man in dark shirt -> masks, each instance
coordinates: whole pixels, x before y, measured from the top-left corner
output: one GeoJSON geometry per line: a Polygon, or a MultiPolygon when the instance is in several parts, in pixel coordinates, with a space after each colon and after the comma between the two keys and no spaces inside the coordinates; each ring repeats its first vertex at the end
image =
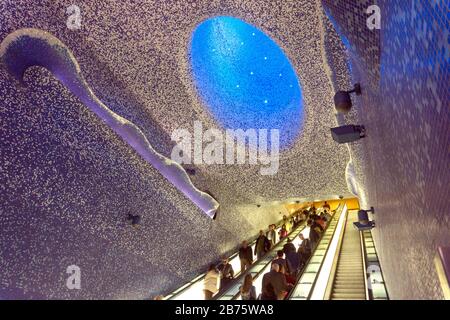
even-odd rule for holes
{"type": "Polygon", "coordinates": [[[232,265],[229,263],[228,258],[223,258],[221,264],[218,265],[217,270],[219,271],[220,275],[220,290],[222,290],[228,286],[231,282],[234,277],[234,271],[232,265]]]}
{"type": "Polygon", "coordinates": [[[309,239],[305,239],[302,233],[301,235],[300,233],[299,237],[302,241],[297,252],[298,253],[299,263],[299,270],[301,270],[304,266],[306,262],[309,258],[311,254],[311,244],[309,239]]]}
{"type": "Polygon", "coordinates": [[[242,244],[241,248],[239,250],[239,257],[241,265],[241,273],[242,273],[250,267],[253,262],[253,251],[251,247],[249,247],[247,241],[243,241],[242,244]]]}
{"type": "Polygon", "coordinates": [[[270,242],[264,234],[264,230],[260,230],[260,232],[259,236],[256,241],[255,249],[258,261],[263,256],[269,251],[271,247],[271,243],[270,242]]]}
{"type": "Polygon", "coordinates": [[[277,253],[277,258],[274,259],[272,263],[275,263],[279,265],[279,266],[284,268],[285,272],[290,272],[289,266],[286,260],[286,259],[283,258],[284,253],[283,250],[278,250],[277,253]]]}
{"type": "Polygon", "coordinates": [[[311,247],[312,248],[314,248],[318,242],[320,237],[320,235],[317,231],[316,228],[317,224],[315,224],[310,218],[307,223],[307,224],[310,228],[309,236],[311,247]]]}
{"type": "Polygon", "coordinates": [[[292,242],[292,239],[288,238],[287,241],[287,243],[283,246],[283,250],[284,254],[287,254],[289,252],[296,252],[296,250],[295,246],[292,242]]]}
{"type": "Polygon", "coordinates": [[[292,239],[288,238],[287,243],[283,246],[283,251],[285,255],[288,268],[286,271],[287,272],[293,276],[295,276],[296,275],[299,264],[299,260],[296,248],[294,244],[292,243],[292,239]]]}
{"type": "Polygon", "coordinates": [[[285,292],[289,291],[289,287],[283,274],[279,272],[280,267],[277,263],[273,263],[271,271],[267,273],[263,276],[262,285],[263,295],[271,295],[264,292],[269,286],[269,283],[273,288],[276,296],[278,300],[283,300],[285,292]]]}

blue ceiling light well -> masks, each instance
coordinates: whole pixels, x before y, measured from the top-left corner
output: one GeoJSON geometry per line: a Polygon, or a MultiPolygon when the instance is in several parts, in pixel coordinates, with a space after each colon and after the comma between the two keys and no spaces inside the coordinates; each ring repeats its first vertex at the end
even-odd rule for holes
{"type": "Polygon", "coordinates": [[[201,98],[217,121],[225,128],[236,129],[280,129],[280,144],[281,148],[291,146],[301,130],[303,119],[303,105],[301,89],[295,72],[287,57],[278,45],[264,33],[255,27],[239,19],[226,16],[221,16],[208,19],[197,26],[193,33],[190,53],[192,70],[195,84],[201,98]]]}

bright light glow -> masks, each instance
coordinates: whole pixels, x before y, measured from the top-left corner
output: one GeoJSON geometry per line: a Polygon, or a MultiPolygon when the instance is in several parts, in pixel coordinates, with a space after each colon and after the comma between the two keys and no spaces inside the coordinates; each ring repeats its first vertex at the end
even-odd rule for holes
{"type": "Polygon", "coordinates": [[[293,144],[301,129],[303,122],[303,104],[301,87],[296,74],[288,58],[278,44],[262,31],[238,18],[226,16],[220,16],[208,19],[199,24],[192,34],[190,56],[191,67],[195,86],[202,101],[216,120],[225,128],[246,130],[251,128],[258,129],[280,129],[280,147],[288,147],[293,144]],[[280,82],[280,75],[284,77],[280,82]],[[235,84],[240,84],[238,89],[235,84]]]}
{"type": "MultiPolygon", "coordinates": [[[[260,276],[255,279],[253,284],[254,284],[256,291],[257,295],[261,293],[262,293],[262,284],[263,276],[268,272],[270,272],[271,267],[271,263],[268,263],[266,267],[263,270],[263,271],[260,276]]],[[[241,297],[239,294],[239,299],[241,299],[241,297]]]]}
{"type": "Polygon", "coordinates": [[[186,290],[180,294],[171,299],[175,300],[204,300],[203,285],[203,281],[198,281],[195,283],[186,290]]]}
{"type": "Polygon", "coordinates": [[[335,255],[338,248],[339,239],[345,225],[347,209],[346,203],[343,208],[332,240],[328,249],[328,251],[324,261],[315,285],[313,292],[311,296],[311,300],[323,300],[329,279],[335,255]]]}
{"type": "Polygon", "coordinates": [[[235,274],[236,275],[240,273],[240,262],[239,255],[237,255],[230,259],[229,263],[232,265],[233,270],[235,274]]]}
{"type": "MultiPolygon", "coordinates": [[[[292,242],[295,246],[297,250],[298,249],[302,242],[302,241],[298,235],[292,242]]],[[[300,234],[302,234],[303,235],[305,239],[310,237],[309,236],[310,227],[307,226],[300,234]]]]}

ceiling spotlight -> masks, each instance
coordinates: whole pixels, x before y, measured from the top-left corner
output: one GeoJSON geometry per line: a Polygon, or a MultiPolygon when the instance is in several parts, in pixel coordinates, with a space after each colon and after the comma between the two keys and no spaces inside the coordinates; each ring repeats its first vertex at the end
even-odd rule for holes
{"type": "Polygon", "coordinates": [[[196,174],[196,170],[192,168],[187,168],[185,169],[186,173],[188,173],[190,175],[194,175],[196,174]]]}
{"type": "Polygon", "coordinates": [[[356,229],[360,231],[370,230],[375,227],[375,222],[374,220],[370,220],[368,214],[369,212],[373,214],[374,214],[374,207],[372,207],[368,210],[364,210],[362,209],[358,211],[358,222],[354,222],[353,224],[356,229]]]}
{"type": "Polygon", "coordinates": [[[340,144],[346,143],[353,142],[365,137],[365,128],[364,126],[356,125],[346,125],[338,127],[332,128],[331,129],[332,137],[334,141],[338,142],[340,144]]]}
{"type": "Polygon", "coordinates": [[[356,93],[356,95],[361,95],[361,87],[359,83],[356,83],[353,90],[349,91],[338,91],[334,96],[334,101],[336,110],[341,113],[345,113],[349,112],[352,106],[352,102],[351,100],[350,93],[356,93]]]}
{"type": "Polygon", "coordinates": [[[129,214],[127,215],[127,219],[131,224],[132,226],[136,226],[140,224],[141,218],[139,215],[129,214]]]}
{"type": "Polygon", "coordinates": [[[258,208],[262,206],[259,204],[256,205],[258,208]]]}

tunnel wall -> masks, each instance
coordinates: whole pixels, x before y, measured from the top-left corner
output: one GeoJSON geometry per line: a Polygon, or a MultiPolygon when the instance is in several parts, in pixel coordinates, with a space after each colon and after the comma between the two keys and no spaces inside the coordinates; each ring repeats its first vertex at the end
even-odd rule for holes
{"type": "Polygon", "coordinates": [[[439,284],[433,260],[439,246],[448,246],[450,242],[450,215],[448,210],[450,203],[448,183],[450,179],[449,160],[450,131],[449,56],[449,38],[448,1],[340,1],[324,0],[323,3],[327,11],[334,19],[341,37],[346,40],[352,68],[352,80],[363,85],[363,96],[354,98],[358,122],[367,128],[367,137],[350,148],[361,187],[359,194],[362,207],[374,206],[376,211],[374,218],[377,225],[373,232],[388,290],[392,299],[443,299],[443,294],[439,284]],[[381,10],[381,30],[369,30],[366,26],[366,7],[377,3],[381,10]]]}

